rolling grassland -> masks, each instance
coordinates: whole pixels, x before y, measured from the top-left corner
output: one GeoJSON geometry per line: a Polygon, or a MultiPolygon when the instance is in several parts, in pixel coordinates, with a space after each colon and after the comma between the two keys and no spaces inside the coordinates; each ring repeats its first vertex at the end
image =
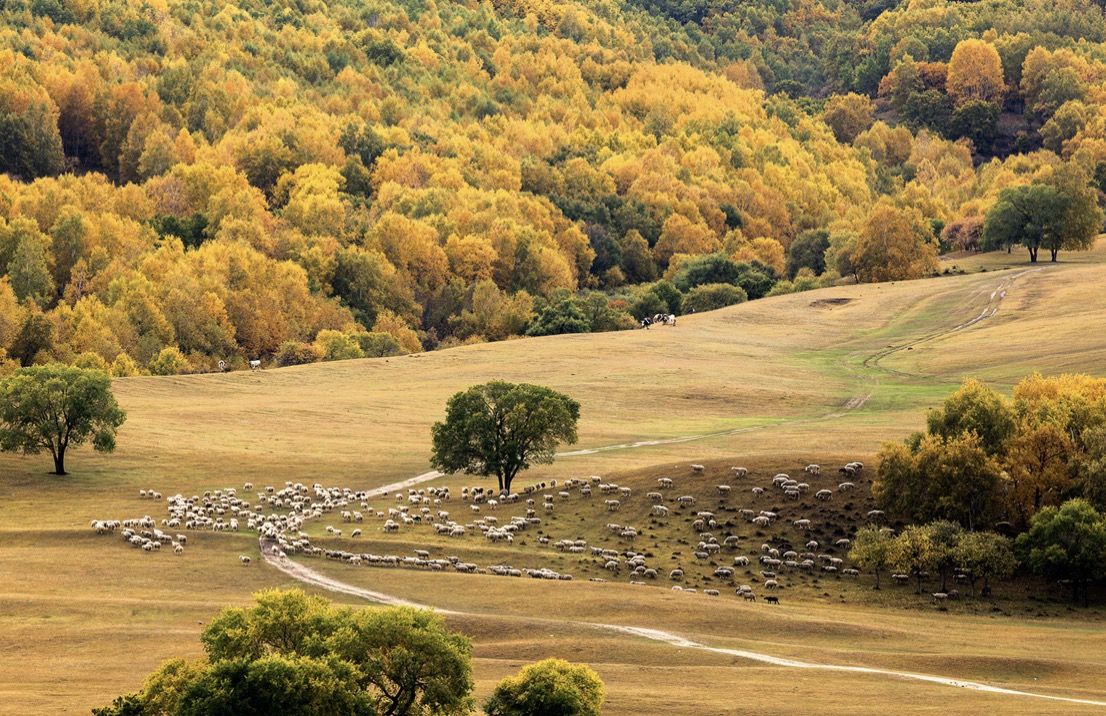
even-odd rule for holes
{"type": "MultiPolygon", "coordinates": [[[[165,505],[138,496],[141,488],[167,495],[293,481],[370,490],[428,471],[429,429],[453,392],[490,379],[537,382],[567,393],[581,402],[580,440],[551,466],[536,467],[518,479],[518,485],[592,474],[631,488],[634,496],[608,515],[598,494],[589,502],[573,496],[543,518],[542,534],[624,549],[605,524],[634,524],[641,533],[634,544],[665,575],[676,563],[688,570],[687,587],[720,589],[721,598],[674,592],[665,576],[647,586],[631,586],[625,573],[603,585],[586,581],[606,575],[600,563],[539,545],[535,529],[508,546],[491,544],[474,534],[457,541],[435,537],[427,526],[385,537],[377,520],[366,521],[361,540],[327,538],[325,518],[307,527],[317,545],[403,555],[418,547],[485,565],[502,563],[572,572],[572,583],[351,566],[323,560],[300,560],[335,580],[457,612],[448,621],[474,638],[478,697],[525,663],[553,655],[593,665],[608,685],[607,713],[857,713],[893,708],[894,713],[1097,713],[1102,707],[975,691],[881,675],[776,666],[725,653],[669,644],[593,626],[603,624],[662,629],[706,645],[821,663],[915,672],[967,679],[1034,693],[1106,701],[1103,610],[1073,611],[1044,584],[1016,584],[999,590],[992,604],[963,599],[942,612],[906,587],[871,591],[871,577],[788,576],[777,606],[745,603],[690,555],[697,540],[686,508],[665,520],[652,517],[644,494],[664,475],[731,524],[715,532],[739,534],[739,554],[756,555],[762,542],[797,541],[791,521],[810,517],[821,542],[845,533],[868,509],[866,485],[823,504],[808,496],[787,506],[770,491],[755,505],[744,489],[814,461],[831,467],[856,458],[869,464],[882,439],[898,439],[924,425],[924,412],[972,374],[1006,391],[1028,372],[1106,372],[1105,244],[1094,253],[1062,256],[1062,263],[1027,265],[1018,253],[957,258],[953,263],[967,272],[916,282],[841,287],[761,300],[644,331],[520,340],[398,358],[342,362],[249,373],[116,380],[113,389],[128,415],[113,456],[74,452],[66,478],[50,477],[48,458],[0,457],[0,714],[83,713],[131,690],[166,657],[198,655],[200,626],[225,605],[247,603],[254,590],[297,582],[261,561],[243,568],[236,555],[258,556],[256,534],[190,533],[185,555],[143,553],[89,529],[89,520],[165,516],[165,505]],[[777,525],[758,532],[732,510],[780,508],[777,525]],[[715,494],[733,464],[752,472],[725,501],[715,494]],[[688,463],[705,463],[707,476],[692,477],[688,463]]],[[[461,485],[490,484],[456,475],[430,482],[454,487],[454,513],[470,509],[457,499],[461,485]]],[[[327,592],[336,602],[365,604],[357,597],[327,592]]],[[[524,506],[500,507],[501,524],[524,506]]],[[[734,579],[760,579],[755,568],[734,579]]]]}

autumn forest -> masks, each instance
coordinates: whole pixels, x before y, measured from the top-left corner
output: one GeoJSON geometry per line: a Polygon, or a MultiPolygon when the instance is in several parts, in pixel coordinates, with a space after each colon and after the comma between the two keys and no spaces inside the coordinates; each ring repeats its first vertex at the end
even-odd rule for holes
{"type": "Polygon", "coordinates": [[[715,0],[498,0],[489,3],[422,0],[241,0],[7,0],[0,5],[0,372],[52,360],[108,370],[112,375],[171,374],[244,367],[251,358],[278,365],[407,353],[518,336],[626,329],[656,312],[686,313],[847,281],[881,281],[937,275],[939,254],[1002,247],[1044,261],[1088,247],[1102,228],[1106,165],[1106,16],[1095,2],[896,0],[715,0]]]}

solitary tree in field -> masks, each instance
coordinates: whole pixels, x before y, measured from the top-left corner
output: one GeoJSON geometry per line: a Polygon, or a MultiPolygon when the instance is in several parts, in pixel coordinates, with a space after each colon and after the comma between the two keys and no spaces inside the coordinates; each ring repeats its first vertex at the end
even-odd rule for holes
{"type": "Polygon", "coordinates": [[[100,371],[52,364],[22,368],[0,383],[0,450],[7,452],[21,451],[25,454],[37,454],[49,450],[54,460],[54,474],[63,475],[66,451],[90,440],[97,452],[112,452],[115,448],[116,429],[125,421],[126,413],[120,408],[111,392],[109,376],[100,371]]]}
{"type": "Polygon", "coordinates": [[[485,476],[496,475],[500,491],[509,491],[511,483],[517,474],[534,463],[547,464],[553,461],[555,448],[560,440],[572,444],[577,441],[576,425],[579,415],[579,403],[565,395],[543,386],[492,381],[453,395],[446,405],[446,420],[434,424],[432,431],[433,444],[431,466],[446,473],[460,472],[485,476]]]}

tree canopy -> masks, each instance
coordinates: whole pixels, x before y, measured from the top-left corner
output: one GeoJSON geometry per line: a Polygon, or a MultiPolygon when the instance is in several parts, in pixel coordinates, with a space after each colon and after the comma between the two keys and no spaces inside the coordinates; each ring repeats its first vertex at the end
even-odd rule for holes
{"type": "Polygon", "coordinates": [[[205,656],[197,661],[170,660],[147,679],[142,691],[117,698],[112,706],[93,710],[99,716],[172,716],[289,714],[295,716],[458,716],[472,711],[471,641],[446,629],[442,618],[430,612],[406,607],[355,610],[335,607],[328,600],[298,591],[267,590],[256,594],[254,607],[224,609],[201,634],[205,656]]]}
{"type": "Polygon", "coordinates": [[[1036,573],[1050,578],[1070,581],[1074,601],[1082,597],[1083,607],[1088,605],[1088,585],[1106,577],[1106,520],[1085,500],[1073,499],[1058,507],[1046,507],[1036,514],[1028,531],[1018,536],[1016,544],[1024,562],[1036,573]]]}
{"type": "Polygon", "coordinates": [[[998,200],[986,214],[983,237],[985,246],[994,248],[1016,244],[1023,244],[1029,251],[1031,262],[1036,262],[1039,249],[1043,247],[1051,253],[1051,260],[1055,262],[1060,249],[1083,250],[1089,247],[1102,229],[1103,213],[1085,179],[1078,176],[1079,169],[1071,167],[1056,172],[1032,184],[1011,187],[1002,191],[998,200]]]}
{"type": "Polygon", "coordinates": [[[54,463],[54,474],[65,475],[65,459],[67,451],[90,441],[97,452],[109,453],[115,450],[117,430],[126,419],[126,414],[118,405],[110,389],[111,379],[101,371],[55,364],[22,368],[0,383],[0,450],[28,454],[50,453],[54,463]]]}
{"type": "Polygon", "coordinates": [[[455,394],[447,402],[445,419],[432,427],[432,467],[447,473],[461,472],[485,476],[496,475],[499,491],[508,491],[516,475],[534,463],[552,463],[558,442],[576,443],[576,428],[580,405],[568,396],[543,386],[492,381],[455,394]]]}
{"type": "Polygon", "coordinates": [[[502,680],[483,705],[484,711],[489,716],[599,716],[604,696],[603,683],[595,671],[585,665],[573,664],[561,659],[551,658],[524,667],[517,675],[502,680]]]}

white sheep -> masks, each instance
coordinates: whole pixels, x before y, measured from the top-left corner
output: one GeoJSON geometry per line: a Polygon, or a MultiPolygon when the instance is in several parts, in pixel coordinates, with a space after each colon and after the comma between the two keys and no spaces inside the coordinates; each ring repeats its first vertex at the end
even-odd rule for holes
{"type": "Polygon", "coordinates": [[[239,556],[240,561],[243,566],[249,566],[252,560],[249,556],[243,555],[239,556]]]}

